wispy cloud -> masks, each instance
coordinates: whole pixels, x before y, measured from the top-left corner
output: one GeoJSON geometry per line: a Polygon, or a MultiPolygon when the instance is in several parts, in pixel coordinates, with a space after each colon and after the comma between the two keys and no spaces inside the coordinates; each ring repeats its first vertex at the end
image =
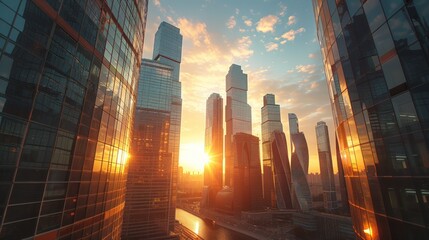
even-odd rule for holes
{"type": "Polygon", "coordinates": [[[252,21],[249,19],[248,19],[244,21],[245,25],[250,26],[248,27],[252,26],[252,21]]]}
{"type": "Polygon", "coordinates": [[[287,6],[282,4],[283,3],[279,3],[280,11],[279,15],[282,16],[284,16],[286,12],[287,8],[287,6]]]}
{"type": "Polygon", "coordinates": [[[154,0],[154,5],[156,6],[160,6],[160,0],[154,0]]]}
{"type": "Polygon", "coordinates": [[[296,23],[296,17],[294,16],[289,16],[288,21],[288,25],[292,25],[296,23]]]}
{"type": "Polygon", "coordinates": [[[234,16],[231,16],[228,20],[226,24],[226,26],[230,29],[234,28],[236,25],[236,21],[234,16]]]}
{"type": "Polygon", "coordinates": [[[311,74],[315,72],[316,70],[316,65],[310,64],[308,65],[297,65],[296,68],[297,71],[303,73],[307,73],[311,74]]]}
{"type": "Polygon", "coordinates": [[[310,53],[308,56],[308,58],[312,59],[316,58],[316,55],[314,53],[310,53]]]}
{"type": "Polygon", "coordinates": [[[281,37],[288,41],[293,41],[298,33],[301,33],[305,31],[306,30],[302,27],[296,30],[294,30],[292,29],[287,32],[283,33],[281,37]]]}
{"type": "Polygon", "coordinates": [[[258,21],[256,29],[257,29],[257,31],[265,33],[268,32],[274,32],[275,25],[277,24],[278,20],[279,20],[277,16],[273,15],[269,15],[262,18],[258,21]]]}
{"type": "Polygon", "coordinates": [[[234,57],[237,57],[242,59],[246,59],[250,57],[254,52],[251,48],[252,41],[251,41],[250,37],[246,36],[245,36],[237,40],[237,47],[231,49],[231,52],[234,57]]]}
{"type": "Polygon", "coordinates": [[[268,52],[273,51],[278,49],[278,44],[276,43],[271,42],[267,44],[266,43],[265,47],[267,51],[268,52]]]}
{"type": "Polygon", "coordinates": [[[178,26],[184,38],[191,40],[192,44],[196,46],[201,46],[202,43],[207,44],[205,45],[210,44],[210,41],[209,34],[207,31],[207,27],[205,23],[200,22],[194,23],[189,20],[185,18],[179,18],[177,22],[178,22],[178,26]]]}

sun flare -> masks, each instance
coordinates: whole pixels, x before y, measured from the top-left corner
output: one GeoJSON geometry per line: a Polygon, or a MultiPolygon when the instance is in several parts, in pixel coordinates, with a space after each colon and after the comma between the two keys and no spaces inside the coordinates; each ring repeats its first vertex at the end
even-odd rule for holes
{"type": "Polygon", "coordinates": [[[208,154],[204,151],[204,144],[200,143],[191,143],[189,144],[182,144],[180,150],[180,161],[179,165],[183,166],[186,172],[187,171],[193,171],[200,172],[202,173],[204,169],[204,166],[210,162],[210,158],[208,154]]]}

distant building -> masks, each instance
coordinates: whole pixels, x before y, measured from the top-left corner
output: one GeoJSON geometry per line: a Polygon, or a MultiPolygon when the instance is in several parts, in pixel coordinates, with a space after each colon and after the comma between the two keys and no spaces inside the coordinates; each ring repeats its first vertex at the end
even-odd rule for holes
{"type": "Polygon", "coordinates": [[[205,140],[205,151],[209,158],[209,162],[204,167],[204,184],[207,188],[206,189],[207,193],[206,198],[203,198],[203,202],[206,207],[213,207],[214,205],[217,192],[222,189],[223,175],[223,104],[223,100],[219,94],[213,92],[206,102],[206,117],[205,140]]]}
{"type": "Polygon", "coordinates": [[[293,204],[294,208],[299,209],[305,211],[309,210],[312,206],[312,201],[311,194],[308,183],[307,178],[309,162],[309,156],[307,143],[305,137],[303,133],[299,131],[298,118],[294,113],[289,113],[289,124],[291,143],[291,152],[292,150],[291,159],[292,189],[292,196],[293,204]]]}
{"type": "Polygon", "coordinates": [[[291,171],[289,162],[286,137],[284,133],[279,131],[275,131],[271,133],[270,144],[272,163],[273,164],[272,169],[273,175],[276,200],[276,204],[277,208],[282,209],[293,209],[292,200],[292,186],[291,171]]]}
{"type": "Polygon", "coordinates": [[[225,138],[225,178],[224,185],[231,186],[233,185],[232,181],[234,164],[233,160],[232,147],[233,136],[237,133],[241,132],[243,133],[252,134],[252,129],[251,108],[247,101],[247,97],[248,83],[247,74],[244,74],[243,71],[239,65],[232,64],[226,77],[226,88],[227,98],[225,110],[226,133],[225,138]]]}
{"type": "Polygon", "coordinates": [[[319,160],[320,172],[322,183],[323,193],[324,207],[326,211],[331,211],[337,208],[337,202],[336,195],[335,182],[332,163],[332,159],[330,145],[329,137],[328,128],[325,122],[321,121],[317,123],[315,128],[317,141],[318,152],[319,160]]]}
{"type": "Polygon", "coordinates": [[[242,211],[251,211],[263,209],[263,204],[262,181],[259,150],[259,140],[257,137],[244,133],[238,133],[234,135],[233,144],[234,173],[233,188],[233,203],[234,212],[238,213],[242,211]]]}
{"type": "MultiPolygon", "coordinates": [[[[261,115],[262,123],[261,121],[262,143],[262,152],[263,174],[263,185],[264,197],[265,205],[273,208],[277,208],[276,198],[276,194],[275,181],[273,174],[274,169],[271,148],[271,134],[275,131],[283,132],[283,127],[281,122],[280,107],[278,104],[275,104],[275,95],[271,94],[266,94],[263,98],[263,106],[261,109],[261,115]]],[[[287,151],[286,153],[285,153],[287,158],[287,151]]],[[[284,153],[281,153],[282,156],[284,153]]]]}
{"type": "Polygon", "coordinates": [[[180,96],[180,83],[176,72],[180,61],[182,37],[178,28],[164,22],[160,24],[156,34],[154,60],[143,59],[142,64],[138,89],[137,108],[135,112],[135,118],[128,176],[122,239],[142,239],[165,238],[169,236],[174,228],[178,165],[178,150],[180,127],[181,101],[180,96]]]}

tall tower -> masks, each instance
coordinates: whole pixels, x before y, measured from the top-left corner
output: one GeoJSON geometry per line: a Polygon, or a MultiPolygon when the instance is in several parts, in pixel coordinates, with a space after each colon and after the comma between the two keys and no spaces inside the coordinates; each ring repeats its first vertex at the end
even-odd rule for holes
{"type": "Polygon", "coordinates": [[[180,84],[177,69],[179,65],[181,52],[173,51],[172,49],[181,50],[182,37],[178,28],[164,22],[162,22],[156,34],[154,51],[161,53],[154,55],[154,60],[143,59],[140,75],[137,107],[133,133],[132,152],[128,175],[127,190],[122,239],[140,239],[167,238],[174,228],[176,192],[178,168],[178,149],[180,133],[181,100],[180,95],[180,84]]]}
{"type": "Polygon", "coordinates": [[[429,19],[428,14],[429,2],[424,0],[402,1],[339,1],[313,0],[314,10],[319,41],[322,51],[326,75],[339,143],[339,147],[355,232],[359,239],[429,239],[429,127],[429,62],[428,45],[429,19]]]}
{"type": "Polygon", "coordinates": [[[308,183],[307,177],[308,173],[309,159],[308,147],[304,133],[299,131],[298,122],[297,116],[293,113],[288,113],[290,130],[291,148],[292,153],[291,156],[291,163],[292,185],[292,199],[294,208],[299,209],[305,211],[309,210],[312,206],[312,202],[310,189],[308,183]]]}
{"type": "Polygon", "coordinates": [[[126,184],[126,168],[131,140],[131,133],[136,96],[136,90],[143,47],[143,39],[146,22],[147,1],[139,1],[139,5],[131,4],[115,12],[111,1],[66,1],[17,1],[1,1],[0,6],[1,11],[0,50],[0,239],[120,239],[126,184]]]}
{"type": "Polygon", "coordinates": [[[320,171],[322,182],[323,197],[324,203],[324,207],[327,211],[331,211],[337,208],[337,203],[335,185],[334,175],[333,171],[332,160],[329,137],[328,128],[325,122],[321,121],[317,123],[315,128],[316,132],[319,161],[320,171]]]}
{"type": "Polygon", "coordinates": [[[275,104],[275,96],[272,94],[266,94],[263,98],[263,106],[261,109],[261,114],[262,122],[261,126],[262,138],[262,147],[263,177],[263,183],[264,201],[267,206],[275,208],[277,207],[276,198],[276,194],[274,181],[273,174],[273,163],[271,149],[271,136],[272,132],[277,131],[283,132],[283,127],[281,122],[280,107],[278,104],[275,104]]]}
{"type": "Polygon", "coordinates": [[[226,77],[226,86],[227,100],[225,110],[226,131],[225,142],[225,178],[224,185],[232,186],[232,182],[233,166],[234,166],[232,152],[232,146],[233,136],[237,133],[241,132],[242,133],[252,134],[251,115],[251,108],[247,101],[247,89],[248,91],[247,74],[243,73],[241,66],[232,64],[226,77]]]}
{"type": "Polygon", "coordinates": [[[204,185],[208,187],[208,207],[214,207],[215,200],[217,192],[222,189],[223,173],[223,99],[218,93],[212,93],[206,102],[206,117],[205,140],[205,151],[209,158],[209,162],[204,167],[204,185]]]}

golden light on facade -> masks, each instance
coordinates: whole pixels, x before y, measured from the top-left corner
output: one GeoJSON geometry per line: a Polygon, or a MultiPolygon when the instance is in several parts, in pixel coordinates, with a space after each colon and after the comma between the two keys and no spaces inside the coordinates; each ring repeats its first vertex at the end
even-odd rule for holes
{"type": "Polygon", "coordinates": [[[371,227],[369,227],[363,230],[365,234],[366,234],[372,237],[373,236],[373,232],[371,227]]]}

